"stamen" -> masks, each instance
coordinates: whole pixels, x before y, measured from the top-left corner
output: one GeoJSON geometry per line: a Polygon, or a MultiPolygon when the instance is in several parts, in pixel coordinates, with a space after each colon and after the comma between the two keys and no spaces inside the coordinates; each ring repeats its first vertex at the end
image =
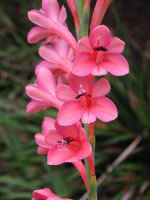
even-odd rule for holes
{"type": "Polygon", "coordinates": [[[109,49],[104,48],[106,47],[100,46],[98,47],[94,47],[93,50],[96,51],[103,51],[105,52],[109,49]]]}
{"type": "Polygon", "coordinates": [[[69,138],[63,138],[62,141],[57,141],[58,144],[63,144],[61,145],[65,144],[68,144],[73,141],[72,139],[68,137],[69,138]]]}
{"type": "Polygon", "coordinates": [[[86,93],[85,89],[83,87],[81,83],[80,85],[80,89],[78,91],[79,96],[80,95],[86,93]]]}
{"type": "Polygon", "coordinates": [[[73,141],[71,138],[63,138],[65,144],[68,144],[73,141]]]}
{"type": "Polygon", "coordinates": [[[81,96],[85,96],[87,94],[85,93],[81,94],[79,94],[79,95],[75,97],[77,99],[81,97],[81,96]]]}
{"type": "Polygon", "coordinates": [[[72,139],[68,137],[69,138],[63,138],[62,141],[57,141],[58,146],[57,144],[57,146],[58,150],[66,152],[67,151],[69,151],[67,147],[67,143],[68,144],[73,141],[72,139]]]}
{"type": "Polygon", "coordinates": [[[88,94],[85,93],[81,94],[75,97],[77,99],[78,99],[82,96],[85,96],[92,97],[91,94],[88,94]]]}

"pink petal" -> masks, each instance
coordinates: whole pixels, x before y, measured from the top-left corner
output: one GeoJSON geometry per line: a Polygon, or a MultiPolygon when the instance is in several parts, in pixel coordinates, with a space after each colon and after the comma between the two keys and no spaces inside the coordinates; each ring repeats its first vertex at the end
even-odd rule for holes
{"type": "Polygon", "coordinates": [[[45,119],[44,120],[42,124],[42,131],[45,136],[49,131],[54,130],[55,130],[55,120],[52,118],[47,116],[43,118],[45,119]]]}
{"type": "Polygon", "coordinates": [[[46,148],[45,148],[38,146],[37,151],[38,154],[44,154],[44,155],[48,153],[48,149],[46,148]]]}
{"type": "Polygon", "coordinates": [[[56,107],[58,110],[62,104],[62,102],[60,101],[54,96],[40,89],[37,86],[30,84],[25,87],[27,95],[32,99],[36,101],[42,102],[42,104],[45,103],[47,107],[56,107]]]}
{"type": "Polygon", "coordinates": [[[107,47],[107,45],[109,45],[111,41],[111,35],[109,29],[104,25],[99,25],[101,26],[97,26],[90,34],[89,40],[92,48],[103,46],[103,47],[107,47]]]}
{"type": "Polygon", "coordinates": [[[59,15],[59,22],[62,24],[64,24],[67,18],[67,13],[65,7],[62,5],[59,15]]]}
{"type": "Polygon", "coordinates": [[[57,144],[58,141],[62,141],[63,138],[56,130],[52,129],[54,130],[50,130],[45,137],[45,139],[48,145],[51,145],[51,147],[55,145],[57,145],[57,144]]]}
{"type": "Polygon", "coordinates": [[[46,46],[41,46],[39,49],[39,55],[44,59],[47,61],[57,63],[59,62],[60,58],[59,54],[52,48],[49,46],[44,45],[46,46]]]}
{"type": "Polygon", "coordinates": [[[93,69],[97,66],[94,58],[92,57],[90,53],[82,53],[78,54],[73,64],[72,73],[74,73],[76,75],[81,76],[85,76],[91,73],[93,69]]]}
{"type": "Polygon", "coordinates": [[[29,31],[27,38],[28,42],[28,43],[33,44],[38,42],[43,39],[48,37],[49,33],[50,32],[46,29],[42,28],[38,26],[37,26],[33,28],[29,31]]]}
{"type": "Polygon", "coordinates": [[[69,52],[69,47],[67,43],[63,39],[56,37],[55,38],[52,43],[52,47],[58,54],[64,58],[67,58],[68,50],[69,52]]]}
{"type": "Polygon", "coordinates": [[[81,160],[88,157],[91,153],[92,152],[92,148],[88,141],[89,140],[84,139],[81,144],[81,146],[80,150],[76,153],[75,157],[79,160],[81,160]]]}
{"type": "Polygon", "coordinates": [[[26,107],[26,112],[31,113],[35,112],[39,112],[40,110],[48,108],[47,107],[47,105],[45,103],[33,100],[30,100],[32,101],[28,103],[26,107]]]}
{"type": "Polygon", "coordinates": [[[72,66],[71,62],[67,59],[64,59],[66,58],[60,56],[57,51],[56,52],[53,48],[46,46],[41,46],[39,49],[39,55],[44,59],[49,62],[50,62],[58,64],[59,69],[61,65],[61,69],[67,72],[70,72],[72,68],[72,66]]]}
{"type": "Polygon", "coordinates": [[[47,16],[53,20],[57,22],[58,20],[58,18],[60,10],[59,5],[57,1],[58,0],[42,0],[42,8],[44,12],[46,15],[47,16]]]}
{"type": "Polygon", "coordinates": [[[91,22],[90,28],[90,32],[102,22],[104,15],[112,0],[97,0],[94,10],[91,22]]]}
{"type": "Polygon", "coordinates": [[[123,41],[117,37],[113,37],[111,40],[111,43],[107,46],[108,50],[108,52],[115,53],[122,53],[124,50],[125,45],[124,41],[123,41]]]}
{"type": "Polygon", "coordinates": [[[33,193],[33,197],[41,199],[48,198],[50,195],[51,197],[51,191],[47,188],[43,189],[35,190],[33,193]]]}
{"type": "Polygon", "coordinates": [[[31,10],[29,11],[28,12],[28,17],[30,21],[39,26],[45,28],[49,30],[54,26],[54,22],[47,17],[46,17],[44,13],[38,10],[31,10]]]}
{"type": "Polygon", "coordinates": [[[68,101],[70,102],[65,102],[60,109],[58,115],[58,123],[63,126],[68,126],[73,124],[79,121],[85,111],[85,110],[81,104],[77,101],[68,101]]]}
{"type": "Polygon", "coordinates": [[[119,76],[125,75],[129,73],[129,66],[127,61],[122,55],[115,53],[107,53],[109,54],[105,54],[105,56],[100,65],[100,67],[104,68],[106,70],[112,74],[112,75],[119,76]]]}
{"type": "Polygon", "coordinates": [[[85,131],[85,130],[82,126],[80,122],[79,121],[80,131],[80,138],[81,140],[85,140],[88,141],[88,137],[86,132],[85,131]]]}
{"type": "Polygon", "coordinates": [[[110,91],[111,90],[109,82],[106,80],[108,79],[102,78],[100,79],[94,83],[92,94],[92,97],[99,97],[107,95],[110,91]]]}
{"type": "Polygon", "coordinates": [[[111,100],[106,97],[98,97],[93,99],[93,105],[91,107],[91,112],[99,119],[104,122],[108,122],[116,119],[118,115],[118,113],[117,109],[115,105],[111,100]]]}
{"type": "Polygon", "coordinates": [[[38,87],[31,84],[30,84],[25,87],[27,95],[32,99],[38,101],[46,103],[50,103],[51,104],[53,100],[55,103],[55,98],[51,95],[44,91],[38,88],[38,87]]]}
{"type": "Polygon", "coordinates": [[[56,145],[51,149],[49,151],[47,157],[47,164],[50,165],[58,165],[63,163],[68,162],[68,160],[72,158],[74,154],[73,152],[69,151],[68,150],[64,148],[58,147],[58,145],[56,145]]]}
{"type": "Polygon", "coordinates": [[[50,189],[46,188],[42,189],[41,189],[33,191],[33,196],[32,200],[38,200],[36,199],[43,200],[70,200],[72,199],[61,198],[53,193],[50,189]]]}
{"type": "Polygon", "coordinates": [[[44,68],[40,68],[38,71],[37,76],[37,80],[38,84],[40,87],[40,88],[49,93],[55,96],[56,82],[54,77],[52,73],[49,69],[42,67],[44,68]]]}
{"type": "Polygon", "coordinates": [[[94,81],[94,77],[93,77],[89,75],[90,76],[85,76],[83,77],[77,76],[72,73],[70,73],[68,79],[69,84],[73,90],[74,90],[77,95],[81,92],[82,89],[85,90],[86,93],[91,94],[93,87],[94,81]]]}
{"type": "Polygon", "coordinates": [[[77,95],[71,88],[69,85],[61,84],[59,84],[56,90],[56,95],[58,99],[64,102],[66,101],[70,101],[75,100],[75,98],[77,95]]]}
{"type": "Polygon", "coordinates": [[[94,116],[90,110],[89,108],[83,115],[82,117],[82,121],[84,124],[88,124],[96,121],[96,119],[95,114],[94,116]]]}
{"type": "Polygon", "coordinates": [[[37,66],[36,64],[35,74],[37,75],[39,73],[37,72],[41,70],[39,69],[44,67],[50,70],[58,69],[55,67],[57,66],[55,66],[51,63],[47,61],[44,61],[40,62],[37,66]]]}
{"type": "Polygon", "coordinates": [[[86,36],[83,37],[83,38],[79,40],[78,45],[79,43],[79,52],[90,53],[92,53],[92,49],[90,43],[89,42],[89,38],[86,36]]]}
{"type": "Polygon", "coordinates": [[[38,145],[44,148],[49,148],[49,146],[46,142],[45,140],[45,136],[44,135],[40,133],[36,133],[35,136],[35,140],[38,145]]]}
{"type": "Polygon", "coordinates": [[[91,74],[95,76],[100,76],[108,74],[107,73],[107,71],[101,67],[97,66],[93,69],[93,70],[91,74]]]}
{"type": "Polygon", "coordinates": [[[74,124],[70,126],[62,126],[58,124],[58,121],[56,121],[55,125],[56,129],[60,135],[64,138],[70,137],[75,138],[79,138],[80,137],[79,132],[79,127],[75,124],[74,124]]]}

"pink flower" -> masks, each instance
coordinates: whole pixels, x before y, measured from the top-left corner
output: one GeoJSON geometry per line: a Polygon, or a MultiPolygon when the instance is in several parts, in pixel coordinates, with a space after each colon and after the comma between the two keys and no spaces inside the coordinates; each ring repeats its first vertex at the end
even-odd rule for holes
{"type": "Polygon", "coordinates": [[[49,107],[54,107],[58,109],[59,109],[62,104],[63,103],[59,100],[57,98],[55,94],[56,84],[56,82],[52,73],[49,69],[43,67],[38,70],[37,77],[37,83],[33,84],[30,84],[25,87],[27,95],[33,100],[27,105],[27,112],[37,112],[41,110],[42,109],[46,109],[49,107]]]}
{"type": "Polygon", "coordinates": [[[42,9],[40,10],[32,10],[28,12],[28,17],[30,20],[32,22],[37,25],[37,26],[32,29],[31,30],[28,35],[28,39],[29,43],[35,43],[41,40],[42,39],[46,38],[46,43],[50,41],[53,36],[57,36],[65,40],[71,47],[74,51],[76,54],[78,46],[76,41],[74,37],[68,29],[64,23],[65,23],[66,17],[66,12],[64,7],[62,7],[60,11],[59,6],[57,0],[42,0],[42,9]]]}
{"type": "Polygon", "coordinates": [[[92,17],[90,28],[90,33],[95,27],[96,29],[96,26],[100,25],[104,16],[104,15],[112,0],[97,0],[94,10],[92,17]]]}
{"type": "MultiPolygon", "coordinates": [[[[67,14],[65,9],[63,5],[60,11],[59,5],[57,1],[58,0],[42,0],[42,8],[39,12],[43,13],[46,17],[55,22],[60,23],[64,25],[65,25],[66,17],[67,19],[67,14]]],[[[36,43],[43,39],[46,39],[45,43],[51,41],[51,38],[53,38],[53,33],[49,30],[47,28],[39,27],[41,26],[37,26],[33,28],[32,28],[28,34],[28,42],[32,44],[32,43],[36,43]]],[[[31,12],[30,10],[29,14],[31,12]]]]}
{"type": "Polygon", "coordinates": [[[93,78],[92,76],[79,77],[75,75],[71,74],[70,74],[68,78],[68,81],[69,85],[61,84],[59,84],[56,90],[56,94],[59,99],[65,103],[61,106],[61,107],[58,114],[58,123],[61,125],[68,126],[66,125],[71,125],[77,122],[82,118],[82,122],[84,123],[88,123],[88,124],[96,121],[96,117],[102,121],[107,122],[114,120],[117,116],[117,109],[113,102],[104,95],[107,95],[110,91],[110,86],[108,81],[104,78],[101,79],[94,83],[93,78]]]}
{"type": "Polygon", "coordinates": [[[87,135],[86,134],[80,123],[69,126],[60,126],[56,120],[55,122],[52,118],[46,117],[44,120],[42,127],[42,133],[37,133],[35,136],[36,143],[39,145],[38,149],[38,153],[40,154],[47,153],[47,164],[50,165],[57,165],[68,162],[75,162],[80,161],[80,160],[89,156],[92,150],[91,146],[88,141],[87,135]]]}
{"type": "Polygon", "coordinates": [[[57,37],[56,36],[48,47],[48,45],[42,46],[39,49],[39,55],[45,60],[51,63],[55,68],[60,69],[65,72],[68,73],[72,70],[72,65],[71,61],[72,61],[74,57],[73,52],[71,52],[71,50],[68,45],[65,41],[57,37]]]}
{"type": "Polygon", "coordinates": [[[85,76],[91,73],[93,74],[91,75],[105,75],[108,71],[112,74],[117,76],[121,76],[129,73],[129,67],[128,63],[125,58],[121,55],[124,49],[125,43],[117,37],[111,37],[110,31],[109,30],[106,26],[102,25],[100,25],[95,28],[90,34],[89,38],[86,36],[82,38],[79,42],[79,53],[75,59],[72,72],[77,75],[80,76],[85,76]]]}
{"type": "Polygon", "coordinates": [[[32,200],[70,200],[72,199],[61,198],[54,194],[50,189],[46,188],[42,189],[36,190],[33,191],[33,196],[32,200]]]}
{"type": "Polygon", "coordinates": [[[57,83],[58,84],[62,83],[66,83],[68,78],[68,74],[63,70],[60,68],[57,67],[59,66],[54,65],[50,62],[46,61],[43,61],[41,62],[37,65],[35,71],[35,73],[36,75],[41,68],[46,68],[50,70],[53,74],[57,83]]]}

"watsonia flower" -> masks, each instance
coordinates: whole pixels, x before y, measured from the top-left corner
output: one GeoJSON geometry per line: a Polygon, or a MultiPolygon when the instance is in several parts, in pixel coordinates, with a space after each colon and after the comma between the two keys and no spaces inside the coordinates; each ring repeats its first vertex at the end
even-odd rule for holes
{"type": "Polygon", "coordinates": [[[26,107],[27,112],[37,112],[41,110],[42,109],[46,109],[49,107],[54,107],[58,109],[61,107],[62,103],[61,101],[57,99],[55,92],[56,86],[56,82],[52,73],[50,70],[44,67],[43,67],[39,69],[37,73],[37,79],[36,83],[32,84],[28,84],[25,88],[26,92],[27,95],[32,99],[30,103],[28,103],[27,108],[26,107]]]}
{"type": "Polygon", "coordinates": [[[64,103],[59,110],[58,115],[58,123],[61,125],[68,126],[66,125],[71,125],[77,122],[78,122],[81,118],[83,123],[88,124],[96,121],[96,117],[102,121],[107,122],[114,120],[116,118],[118,114],[117,109],[113,102],[105,96],[110,92],[110,85],[108,81],[104,78],[103,78],[99,80],[94,83],[93,76],[90,76],[80,77],[70,73],[68,80],[69,85],[61,84],[59,84],[56,90],[56,94],[58,98],[59,99],[64,102],[64,103]]]}
{"type": "Polygon", "coordinates": [[[85,76],[89,74],[95,75],[98,76],[107,74],[107,72],[111,73],[112,75],[119,76],[125,75],[129,73],[129,67],[128,63],[125,58],[121,55],[124,49],[125,43],[117,37],[111,37],[111,34],[109,30],[106,26],[102,25],[99,26],[98,26],[90,33],[89,37],[85,36],[79,41],[79,52],[75,59],[72,72],[77,75],[80,76],[85,76]]]}

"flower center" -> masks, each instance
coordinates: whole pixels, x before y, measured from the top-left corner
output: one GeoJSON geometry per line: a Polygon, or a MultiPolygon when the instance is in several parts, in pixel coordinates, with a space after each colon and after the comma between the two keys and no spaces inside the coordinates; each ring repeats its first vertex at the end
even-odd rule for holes
{"type": "Polygon", "coordinates": [[[92,103],[92,101],[91,96],[92,98],[91,94],[87,94],[85,89],[83,87],[81,83],[80,85],[80,89],[78,91],[78,95],[74,98],[79,99],[80,97],[84,97],[84,99],[86,103],[87,107],[90,107],[92,103]]]}
{"type": "Polygon", "coordinates": [[[94,47],[93,50],[96,51],[104,51],[105,52],[109,50],[105,48],[106,47],[100,46],[98,47],[94,47]]]}
{"type": "Polygon", "coordinates": [[[58,146],[57,144],[57,146],[58,150],[65,151],[63,152],[69,151],[67,147],[67,146],[70,142],[74,141],[74,140],[68,137],[67,138],[63,138],[61,141],[57,141],[58,146]]]}
{"type": "Polygon", "coordinates": [[[72,139],[68,137],[69,138],[64,138],[60,141],[57,141],[58,144],[68,144],[73,141],[72,139]]]}

